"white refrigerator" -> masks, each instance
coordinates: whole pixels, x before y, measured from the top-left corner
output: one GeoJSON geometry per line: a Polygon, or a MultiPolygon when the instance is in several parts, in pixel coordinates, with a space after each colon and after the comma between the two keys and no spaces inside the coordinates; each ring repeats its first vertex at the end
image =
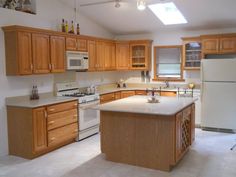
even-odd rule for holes
{"type": "Polygon", "coordinates": [[[201,66],[201,79],[202,83],[201,88],[202,109],[201,116],[201,125],[203,128],[224,129],[232,130],[236,130],[236,59],[203,59],[201,66]]]}

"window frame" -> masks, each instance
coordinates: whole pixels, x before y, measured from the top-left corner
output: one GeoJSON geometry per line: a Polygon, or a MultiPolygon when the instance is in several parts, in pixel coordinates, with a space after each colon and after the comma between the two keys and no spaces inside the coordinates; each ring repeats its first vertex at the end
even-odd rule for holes
{"type": "Polygon", "coordinates": [[[154,46],[154,62],[153,60],[154,64],[154,78],[151,80],[156,81],[166,81],[181,82],[186,81],[183,78],[183,46],[181,45],[170,45],[166,46],[154,46]],[[180,62],[180,77],[176,78],[177,77],[158,77],[157,74],[157,49],[166,49],[168,48],[179,48],[180,50],[181,59],[180,62]]]}

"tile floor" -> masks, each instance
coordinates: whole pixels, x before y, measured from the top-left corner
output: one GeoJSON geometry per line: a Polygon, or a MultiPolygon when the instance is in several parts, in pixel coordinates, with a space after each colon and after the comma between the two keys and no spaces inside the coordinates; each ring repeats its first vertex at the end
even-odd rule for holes
{"type": "Polygon", "coordinates": [[[196,131],[196,141],[184,158],[170,173],[127,165],[109,162],[104,159],[104,155],[100,154],[100,150],[99,135],[96,135],[81,142],[71,144],[46,155],[45,155],[33,160],[27,160],[20,158],[11,156],[1,157],[0,160],[0,177],[236,177],[236,148],[234,151],[230,151],[230,147],[236,142],[236,135],[202,131],[198,128],[196,131]]]}

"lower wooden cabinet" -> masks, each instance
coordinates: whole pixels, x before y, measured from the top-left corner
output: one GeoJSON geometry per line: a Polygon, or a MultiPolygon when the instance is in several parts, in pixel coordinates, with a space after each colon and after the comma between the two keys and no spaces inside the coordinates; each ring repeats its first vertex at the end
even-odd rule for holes
{"type": "Polygon", "coordinates": [[[160,95],[161,96],[175,97],[177,96],[177,92],[173,91],[174,92],[170,91],[162,91],[160,95]]]}
{"type": "Polygon", "coordinates": [[[121,98],[126,98],[132,96],[136,95],[135,94],[135,91],[121,91],[121,98]]]}
{"type": "Polygon", "coordinates": [[[115,99],[115,94],[113,93],[107,93],[109,94],[104,94],[100,96],[100,102],[101,104],[106,103],[112,101],[116,100],[115,99]]]}
{"type": "Polygon", "coordinates": [[[135,95],[147,95],[147,91],[145,90],[136,90],[135,93],[135,95]]]}
{"type": "Polygon", "coordinates": [[[12,155],[19,156],[24,158],[31,159],[48,152],[58,148],[59,147],[74,141],[78,134],[78,121],[77,104],[77,100],[53,105],[47,105],[37,108],[28,108],[8,106],[7,108],[8,122],[8,132],[9,150],[9,154],[12,155]]]}
{"type": "Polygon", "coordinates": [[[175,155],[176,161],[179,161],[182,157],[187,151],[189,147],[193,142],[195,138],[195,104],[193,104],[186,108],[181,112],[179,112],[176,116],[176,139],[176,150],[175,155]]]}

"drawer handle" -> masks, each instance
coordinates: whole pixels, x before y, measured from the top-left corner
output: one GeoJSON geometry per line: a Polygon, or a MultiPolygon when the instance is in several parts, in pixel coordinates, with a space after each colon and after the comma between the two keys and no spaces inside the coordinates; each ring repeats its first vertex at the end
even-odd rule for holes
{"type": "Polygon", "coordinates": [[[49,140],[53,141],[57,138],[53,137],[49,140]]]}
{"type": "Polygon", "coordinates": [[[47,124],[51,124],[50,125],[55,123],[55,121],[51,121],[47,124]]]}
{"type": "Polygon", "coordinates": [[[54,111],[56,110],[52,108],[50,109],[48,110],[50,111],[54,111]]]}
{"type": "Polygon", "coordinates": [[[77,106],[79,104],[75,103],[74,106],[77,106]]]}
{"type": "Polygon", "coordinates": [[[75,128],[74,133],[77,133],[78,131],[78,129],[76,129],[75,128]]]}

